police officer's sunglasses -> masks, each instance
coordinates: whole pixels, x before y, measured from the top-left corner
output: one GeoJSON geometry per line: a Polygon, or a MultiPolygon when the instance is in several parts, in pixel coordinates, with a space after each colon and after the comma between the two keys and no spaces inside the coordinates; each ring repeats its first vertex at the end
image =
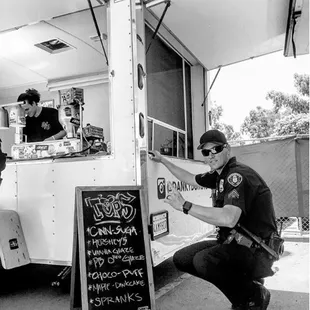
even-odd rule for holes
{"type": "Polygon", "coordinates": [[[210,149],[202,149],[201,151],[203,156],[206,157],[210,155],[210,153],[215,154],[217,154],[223,151],[224,148],[226,148],[227,144],[225,144],[221,145],[215,146],[210,149]]]}

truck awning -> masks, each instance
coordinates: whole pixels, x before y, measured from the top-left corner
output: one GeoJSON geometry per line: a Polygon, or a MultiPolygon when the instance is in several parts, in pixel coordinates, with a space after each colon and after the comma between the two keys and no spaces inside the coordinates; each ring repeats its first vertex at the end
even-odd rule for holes
{"type": "MultiPolygon", "coordinates": [[[[178,38],[203,66],[209,70],[255,57],[286,49],[288,56],[292,55],[292,45],[296,46],[297,54],[309,53],[309,0],[194,0],[171,0],[171,4],[164,19],[164,25],[178,38]],[[292,10],[296,11],[295,18],[301,11],[300,20],[295,26],[294,31],[295,42],[291,37],[293,21],[289,30],[288,18],[292,10]]],[[[0,23],[0,33],[15,30],[30,24],[79,11],[88,9],[88,4],[86,0],[14,0],[0,0],[0,7],[1,16],[0,23]]],[[[165,7],[165,1],[157,0],[134,0],[137,4],[142,1],[149,6],[149,11],[159,19],[165,7]],[[162,4],[151,6],[152,2],[162,4]]],[[[106,0],[91,0],[93,6],[105,5],[106,0]]]]}
{"type": "MultiPolygon", "coordinates": [[[[289,11],[292,4],[290,0],[233,0],[172,0],[169,8],[165,16],[163,23],[170,31],[176,35],[179,39],[194,55],[203,66],[209,70],[216,68],[278,51],[283,50],[285,45],[289,11]]],[[[151,12],[159,18],[165,6],[164,3],[150,8],[151,12]]],[[[309,49],[309,35],[304,35],[301,41],[307,40],[309,49]]],[[[309,7],[309,0],[305,0],[302,2],[307,3],[306,8],[309,7]]],[[[307,22],[309,18],[309,14],[307,13],[307,22]]],[[[307,28],[309,23],[305,23],[307,28]]]]}
{"type": "MultiPolygon", "coordinates": [[[[11,31],[17,29],[26,25],[32,24],[40,21],[52,19],[54,17],[72,13],[80,10],[87,9],[88,5],[87,0],[17,0],[13,1],[9,0],[0,0],[0,10],[1,14],[0,23],[0,32],[11,31]]],[[[92,2],[98,5],[100,0],[92,2]]]]}

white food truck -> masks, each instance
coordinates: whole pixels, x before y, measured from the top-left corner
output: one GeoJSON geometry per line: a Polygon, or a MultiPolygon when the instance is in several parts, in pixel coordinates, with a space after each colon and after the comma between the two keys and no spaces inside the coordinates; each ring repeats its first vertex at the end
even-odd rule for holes
{"type": "Polygon", "coordinates": [[[0,256],[2,266],[8,270],[30,262],[70,266],[72,255],[73,225],[75,190],[76,186],[142,186],[149,221],[159,221],[153,228],[154,240],[150,240],[153,264],[156,265],[172,255],[175,251],[212,233],[214,227],[176,211],[163,202],[168,190],[166,182],[171,181],[189,201],[212,207],[211,190],[191,187],[178,181],[162,166],[148,159],[148,150],[159,150],[173,162],[195,173],[202,173],[208,170],[197,147],[201,134],[209,128],[208,115],[208,93],[210,89],[210,70],[284,49],[285,56],[308,53],[308,1],[270,0],[255,0],[250,4],[245,0],[226,1],[210,0],[109,0],[15,0],[1,0],[0,5],[0,103],[1,115],[9,115],[9,128],[0,130],[3,151],[8,154],[6,169],[2,173],[3,182],[0,188],[0,256]],[[63,140],[28,143],[23,134],[23,124],[18,124],[19,103],[16,98],[29,87],[40,91],[42,105],[58,108],[59,116],[68,134],[63,140]],[[72,101],[79,104],[78,120],[75,124],[66,112],[72,108],[72,101]],[[87,135],[87,127],[93,133],[87,135]],[[16,239],[20,247],[16,251],[16,239]]]}

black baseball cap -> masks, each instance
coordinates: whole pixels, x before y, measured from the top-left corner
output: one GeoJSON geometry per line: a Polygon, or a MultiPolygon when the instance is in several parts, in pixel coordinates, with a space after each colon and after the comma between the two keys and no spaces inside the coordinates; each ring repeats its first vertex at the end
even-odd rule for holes
{"type": "Polygon", "coordinates": [[[215,143],[220,145],[225,144],[227,144],[227,142],[226,138],[224,134],[218,130],[214,129],[210,130],[209,130],[202,135],[200,139],[200,144],[197,149],[199,150],[202,149],[205,144],[209,142],[215,143]]]}

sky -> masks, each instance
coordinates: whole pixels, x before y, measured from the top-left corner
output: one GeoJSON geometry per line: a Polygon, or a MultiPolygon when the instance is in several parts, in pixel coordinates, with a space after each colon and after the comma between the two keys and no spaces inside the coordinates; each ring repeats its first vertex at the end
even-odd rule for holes
{"type": "MultiPolygon", "coordinates": [[[[291,94],[296,92],[293,77],[294,73],[310,74],[310,55],[304,55],[295,57],[284,57],[282,51],[265,56],[261,56],[252,60],[245,61],[222,68],[209,94],[210,99],[223,107],[223,115],[219,121],[228,124],[233,125],[235,131],[240,131],[240,127],[246,116],[248,116],[250,111],[258,106],[269,109],[272,108],[272,101],[265,99],[267,92],[271,90],[276,90],[291,94]]],[[[210,75],[211,79],[210,86],[218,70],[212,70],[210,75]]]]}

